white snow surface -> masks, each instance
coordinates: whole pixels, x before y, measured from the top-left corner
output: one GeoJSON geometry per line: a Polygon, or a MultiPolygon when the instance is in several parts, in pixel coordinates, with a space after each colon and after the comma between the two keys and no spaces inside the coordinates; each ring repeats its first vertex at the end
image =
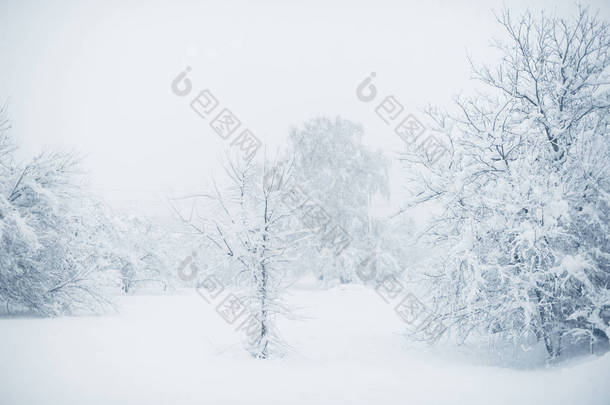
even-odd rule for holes
{"type": "Polygon", "coordinates": [[[70,317],[50,319],[17,317],[0,319],[0,405],[35,404],[181,404],[470,404],[610,404],[610,355],[527,369],[504,368],[466,356],[446,355],[454,350],[416,348],[403,338],[404,326],[394,312],[373,290],[355,285],[315,291],[302,285],[292,289],[288,302],[300,316],[300,320],[284,320],[279,324],[284,338],[295,350],[282,359],[258,360],[251,358],[240,346],[240,335],[215,312],[213,306],[191,291],[175,296],[132,296],[120,298],[120,314],[110,316],[70,317]]]}

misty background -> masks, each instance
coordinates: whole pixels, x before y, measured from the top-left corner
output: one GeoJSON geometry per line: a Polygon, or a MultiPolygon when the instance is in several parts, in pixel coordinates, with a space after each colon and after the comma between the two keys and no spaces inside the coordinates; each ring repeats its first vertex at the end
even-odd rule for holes
{"type": "MultiPolygon", "coordinates": [[[[289,128],[317,115],[338,115],[362,124],[365,131],[364,143],[391,153],[404,148],[402,140],[376,116],[373,106],[360,102],[355,95],[356,86],[371,72],[377,72],[375,84],[382,96],[394,94],[407,110],[424,119],[419,110],[427,104],[448,105],[453,95],[473,86],[467,54],[480,61],[493,54],[489,39],[500,34],[492,14],[506,6],[517,13],[529,6],[528,1],[418,2],[379,1],[373,2],[351,1],[309,1],[305,3],[273,1],[176,2],[169,5],[159,1],[54,2],[0,1],[0,96],[7,97],[13,135],[20,144],[24,159],[44,147],[74,149],[84,157],[83,166],[89,173],[92,189],[117,208],[131,208],[150,214],[168,215],[166,197],[198,189],[219,168],[225,142],[179,98],[170,91],[170,82],[186,66],[193,68],[190,76],[195,90],[209,88],[271,151],[286,144],[289,128]]],[[[530,7],[531,11],[565,12],[573,9],[573,2],[542,1],[530,7]]],[[[590,8],[599,10],[601,19],[610,16],[610,8],[606,1],[593,1],[590,8]]],[[[396,207],[394,201],[377,201],[378,213],[392,212],[396,207]]],[[[399,182],[394,175],[393,196],[400,196],[399,182]]]]}

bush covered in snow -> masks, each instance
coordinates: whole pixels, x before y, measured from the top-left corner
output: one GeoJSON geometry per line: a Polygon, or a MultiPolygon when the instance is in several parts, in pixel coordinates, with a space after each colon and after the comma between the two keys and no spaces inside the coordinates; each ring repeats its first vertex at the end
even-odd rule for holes
{"type": "Polygon", "coordinates": [[[178,257],[171,235],[149,221],[126,217],[113,212],[99,199],[85,191],[78,161],[73,153],[45,152],[25,163],[16,163],[15,156],[16,147],[8,133],[9,125],[3,109],[0,113],[0,300],[10,309],[28,310],[46,316],[86,311],[103,311],[112,305],[104,293],[120,283],[124,292],[129,292],[136,286],[147,284],[164,289],[173,275],[172,268],[178,257]]]}

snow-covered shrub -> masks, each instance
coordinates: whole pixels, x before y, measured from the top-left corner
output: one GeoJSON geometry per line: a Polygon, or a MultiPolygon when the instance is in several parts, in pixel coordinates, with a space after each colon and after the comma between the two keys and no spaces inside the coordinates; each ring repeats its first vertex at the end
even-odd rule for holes
{"type": "Polygon", "coordinates": [[[88,229],[82,226],[82,217],[88,214],[81,209],[82,199],[86,197],[80,188],[78,162],[71,153],[43,153],[25,164],[16,164],[13,159],[14,148],[7,134],[3,132],[0,136],[0,301],[44,315],[53,315],[73,312],[79,310],[103,309],[108,303],[98,289],[100,263],[95,244],[86,239],[88,229]]]}
{"type": "Polygon", "coordinates": [[[14,158],[16,148],[8,133],[9,126],[4,110],[0,108],[0,301],[13,308],[25,309],[47,316],[85,311],[100,311],[111,305],[105,296],[118,291],[118,285],[126,294],[136,287],[149,287],[161,291],[174,285],[176,264],[183,255],[179,238],[151,220],[122,214],[111,209],[100,199],[85,190],[78,160],[72,153],[46,152],[23,164],[17,163],[14,158]]]}
{"type": "Polygon", "coordinates": [[[182,239],[163,225],[150,218],[125,214],[105,207],[105,213],[106,234],[100,237],[100,241],[106,244],[105,249],[109,262],[109,266],[118,273],[118,281],[121,289],[125,294],[140,290],[150,292],[168,292],[176,286],[177,279],[175,269],[177,264],[188,252],[182,244],[182,239]]]}

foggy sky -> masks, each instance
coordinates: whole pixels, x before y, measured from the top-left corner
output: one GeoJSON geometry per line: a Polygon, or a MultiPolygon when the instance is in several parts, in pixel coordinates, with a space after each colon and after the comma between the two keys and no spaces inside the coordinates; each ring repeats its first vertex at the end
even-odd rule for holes
{"type": "MultiPolygon", "coordinates": [[[[169,189],[180,192],[199,187],[215,172],[226,144],[188,106],[188,101],[171,93],[170,82],[187,65],[192,68],[191,77],[195,90],[207,88],[272,150],[285,142],[289,127],[317,115],[341,116],[364,124],[367,144],[391,152],[400,149],[402,141],[374,115],[373,106],[360,102],[355,95],[355,88],[369,72],[376,72],[376,85],[382,95],[394,94],[407,110],[415,112],[429,102],[446,106],[454,95],[470,87],[467,51],[478,61],[494,56],[488,47],[491,35],[500,35],[491,10],[501,10],[502,1],[396,1],[305,1],[301,2],[255,1],[166,1],[1,1],[0,6],[0,101],[8,99],[13,134],[23,146],[23,158],[46,147],[74,148],[82,153],[95,190],[118,205],[136,200],[143,205],[155,205],[169,189]]],[[[535,10],[563,13],[574,10],[573,2],[541,1],[535,10]]],[[[589,3],[607,19],[610,8],[606,0],[589,3]]],[[[528,1],[505,2],[515,12],[522,10],[528,1]]]]}

